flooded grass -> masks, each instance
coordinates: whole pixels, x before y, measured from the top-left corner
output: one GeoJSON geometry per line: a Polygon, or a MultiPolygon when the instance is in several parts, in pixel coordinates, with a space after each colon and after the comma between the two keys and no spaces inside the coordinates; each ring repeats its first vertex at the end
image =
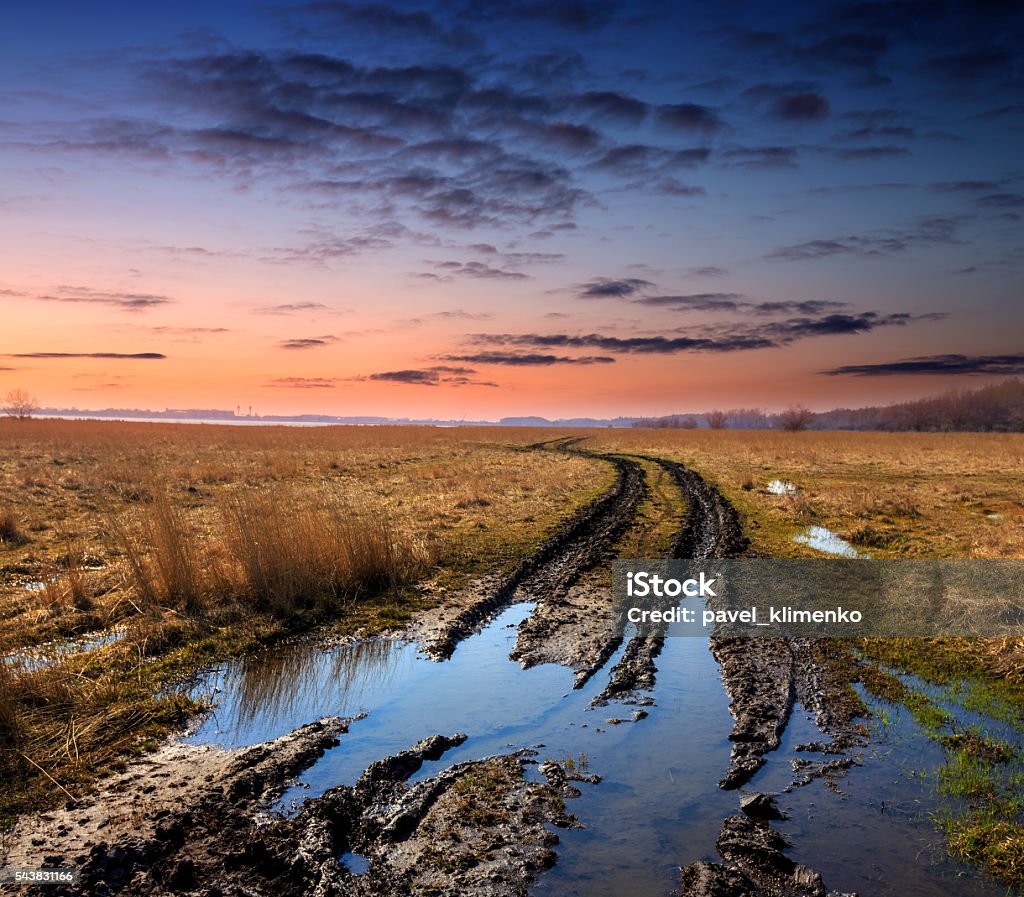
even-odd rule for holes
{"type": "Polygon", "coordinates": [[[795,542],[806,545],[817,551],[839,557],[851,559],[867,557],[868,556],[860,552],[849,543],[831,531],[821,526],[811,526],[802,533],[794,537],[795,542]]]}
{"type": "Polygon", "coordinates": [[[964,701],[970,693],[956,680],[939,684],[871,664],[864,667],[861,680],[870,693],[896,707],[906,709],[925,735],[942,748],[942,759],[934,768],[921,771],[942,800],[930,816],[944,835],[950,855],[979,865],[1004,882],[1016,886],[1024,885],[1024,866],[1014,852],[1024,843],[1024,727],[1017,720],[987,714],[993,703],[964,701]]]}

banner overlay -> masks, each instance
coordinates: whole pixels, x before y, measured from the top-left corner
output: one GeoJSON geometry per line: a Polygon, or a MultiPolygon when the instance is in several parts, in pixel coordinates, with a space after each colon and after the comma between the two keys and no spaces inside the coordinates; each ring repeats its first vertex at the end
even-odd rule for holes
{"type": "Polygon", "coordinates": [[[662,630],[667,636],[816,637],[1024,637],[1024,559],[784,559],[744,558],[723,560],[618,560],[613,565],[614,614],[619,633],[632,626],[644,634],[662,630]]]}

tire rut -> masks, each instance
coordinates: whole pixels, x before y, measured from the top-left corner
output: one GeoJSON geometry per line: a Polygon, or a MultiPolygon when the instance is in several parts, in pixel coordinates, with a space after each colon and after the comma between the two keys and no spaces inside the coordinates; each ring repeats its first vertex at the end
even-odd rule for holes
{"type": "MultiPolygon", "coordinates": [[[[695,472],[675,461],[649,456],[636,456],[664,469],[686,499],[687,511],[683,524],[673,540],[670,553],[670,558],[702,560],[713,558],[735,557],[745,549],[746,544],[736,511],[724,497],[695,472]]],[[[620,662],[611,670],[608,686],[592,701],[593,706],[603,706],[614,700],[623,703],[652,704],[654,699],[640,693],[653,691],[657,674],[656,659],[663,649],[667,626],[660,625],[629,640],[620,662]]]]}
{"type": "MultiPolygon", "coordinates": [[[[617,473],[611,488],[575,513],[568,523],[519,563],[514,571],[421,640],[425,653],[437,660],[448,659],[459,643],[512,603],[519,593],[535,595],[542,601],[558,600],[581,576],[608,558],[617,540],[633,521],[646,489],[642,468],[638,463],[625,457],[582,453],[612,463],[617,473]]],[[[564,438],[528,447],[540,450],[579,451],[573,447],[580,439],[564,438]]]]}

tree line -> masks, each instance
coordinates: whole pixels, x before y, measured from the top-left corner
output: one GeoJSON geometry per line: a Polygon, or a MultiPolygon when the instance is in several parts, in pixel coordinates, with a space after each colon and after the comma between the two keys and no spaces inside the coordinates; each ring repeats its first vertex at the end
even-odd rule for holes
{"type": "Polygon", "coordinates": [[[698,429],[781,429],[795,431],[807,429],[832,430],[1024,432],[1024,379],[1012,378],[970,390],[952,390],[937,396],[894,404],[856,408],[839,408],[816,413],[798,404],[779,412],[769,412],[759,408],[715,410],[700,414],[681,414],[638,420],[632,426],[645,428],[698,429]]]}

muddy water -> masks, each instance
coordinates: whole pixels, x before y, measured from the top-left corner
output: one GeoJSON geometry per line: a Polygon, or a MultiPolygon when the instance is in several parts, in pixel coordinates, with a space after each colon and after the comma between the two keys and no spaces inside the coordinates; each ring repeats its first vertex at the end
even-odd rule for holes
{"type": "MultiPolygon", "coordinates": [[[[560,832],[559,862],[534,887],[535,895],[664,897],[678,887],[678,867],[694,859],[715,859],[715,842],[723,819],[737,811],[738,795],[715,786],[728,765],[731,721],[717,666],[703,638],[668,638],[658,662],[657,704],[642,721],[610,724],[608,718],[628,719],[635,708],[615,703],[591,710],[590,701],[607,683],[607,671],[596,675],[583,690],[573,691],[571,671],[551,664],[524,670],[508,659],[519,623],[530,614],[530,603],[509,608],[477,634],[460,644],[451,660],[439,664],[419,656],[413,645],[383,638],[325,650],[300,644],[217,668],[198,689],[215,694],[216,709],[192,738],[234,747],[278,736],[322,715],[368,713],[284,796],[284,810],[339,783],[352,784],[368,764],[435,733],[467,732],[469,740],[422,770],[418,777],[430,776],[453,763],[526,747],[538,747],[540,759],[572,760],[603,779],[599,785],[581,784],[582,796],[567,807],[585,823],[585,830],[560,832]]],[[[888,713],[892,719],[859,755],[861,765],[837,781],[842,794],[832,793],[821,780],[781,795],[779,803],[791,818],[777,827],[797,845],[793,858],[819,870],[830,888],[868,895],[1005,895],[1005,889],[947,860],[928,814],[938,806],[933,792],[918,773],[941,762],[940,749],[917,730],[911,717],[888,713]]],[[[780,791],[789,786],[797,744],[822,737],[805,713],[797,708],[781,746],[749,785],[753,790],[780,791]]],[[[604,667],[609,671],[621,657],[621,648],[604,667]]]]}

